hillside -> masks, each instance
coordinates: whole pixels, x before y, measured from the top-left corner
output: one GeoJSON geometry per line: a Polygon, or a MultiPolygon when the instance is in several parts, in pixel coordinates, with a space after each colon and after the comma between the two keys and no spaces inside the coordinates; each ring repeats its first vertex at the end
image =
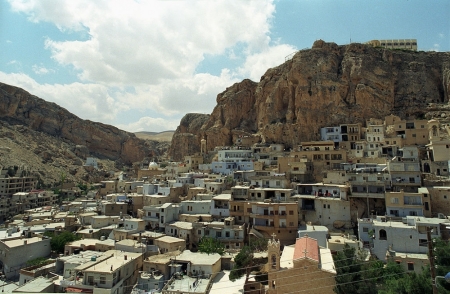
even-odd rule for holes
{"type": "Polygon", "coordinates": [[[124,165],[130,165],[147,157],[152,158],[162,156],[168,148],[168,143],[154,140],[143,140],[133,134],[118,129],[112,126],[81,119],[54,103],[48,102],[31,94],[20,88],[0,83],[0,167],[4,168],[13,167],[32,173],[37,173],[42,185],[49,187],[60,181],[62,174],[66,176],[67,181],[76,183],[85,182],[95,182],[108,177],[110,171],[121,170],[124,165]],[[89,173],[82,167],[88,156],[99,158],[101,170],[89,173]]]}
{"type": "Polygon", "coordinates": [[[444,106],[449,102],[450,84],[450,52],[421,52],[375,48],[368,45],[355,43],[342,46],[320,40],[315,42],[311,49],[298,51],[293,57],[277,67],[268,69],[258,82],[246,80],[231,86],[217,96],[217,104],[211,115],[188,114],[183,118],[174,134],[168,156],[178,161],[188,154],[200,151],[200,140],[206,137],[208,150],[220,145],[230,145],[238,135],[258,133],[264,142],[280,142],[290,149],[303,141],[318,140],[320,127],[337,125],[343,123],[364,123],[367,118],[383,118],[391,113],[403,118],[426,117],[431,104],[438,113],[440,104],[444,106]]]}
{"type": "Polygon", "coordinates": [[[48,102],[31,94],[20,88],[0,83],[0,120],[11,125],[22,125],[36,131],[44,133],[59,139],[65,142],[86,146],[90,155],[106,159],[115,160],[119,160],[127,164],[141,160],[152,153],[150,146],[143,140],[137,138],[134,134],[126,132],[112,126],[87,120],[82,120],[57,104],[48,102]]]}
{"type": "Polygon", "coordinates": [[[152,140],[160,142],[170,142],[172,139],[173,135],[175,131],[165,131],[163,132],[136,132],[134,133],[138,138],[146,140],[152,140]]]}

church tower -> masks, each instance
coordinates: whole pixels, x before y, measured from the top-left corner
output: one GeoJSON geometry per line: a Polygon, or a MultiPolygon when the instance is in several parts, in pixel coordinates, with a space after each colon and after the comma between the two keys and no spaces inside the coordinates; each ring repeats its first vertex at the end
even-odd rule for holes
{"type": "Polygon", "coordinates": [[[268,270],[271,271],[278,271],[280,268],[280,241],[275,240],[275,234],[272,234],[272,239],[268,239],[268,246],[267,250],[268,254],[268,270]]]}
{"type": "Polygon", "coordinates": [[[436,120],[433,119],[428,121],[427,125],[429,133],[429,140],[432,141],[437,141],[440,139],[439,126],[439,122],[436,120]]]}

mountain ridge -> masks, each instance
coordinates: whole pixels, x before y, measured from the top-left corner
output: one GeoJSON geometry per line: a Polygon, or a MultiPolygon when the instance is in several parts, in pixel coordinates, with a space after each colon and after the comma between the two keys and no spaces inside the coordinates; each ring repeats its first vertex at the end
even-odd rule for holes
{"type": "Polygon", "coordinates": [[[237,136],[244,134],[259,134],[264,142],[284,143],[287,148],[291,148],[303,141],[320,140],[319,131],[321,127],[337,125],[343,123],[365,122],[369,118],[380,118],[392,114],[398,115],[403,118],[423,117],[430,103],[448,103],[450,90],[450,54],[446,52],[421,52],[375,48],[369,45],[356,43],[341,46],[319,40],[313,44],[312,49],[300,50],[282,64],[273,68],[268,69],[258,82],[247,80],[236,83],[217,95],[215,107],[210,115],[186,114],[174,134],[168,155],[174,160],[182,160],[184,156],[200,151],[200,140],[207,139],[207,150],[211,150],[216,146],[232,145],[237,136]]]}

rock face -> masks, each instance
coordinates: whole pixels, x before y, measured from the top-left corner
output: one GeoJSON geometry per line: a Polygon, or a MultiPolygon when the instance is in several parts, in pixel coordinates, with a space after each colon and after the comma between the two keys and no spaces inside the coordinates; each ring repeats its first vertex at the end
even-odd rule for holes
{"type": "Polygon", "coordinates": [[[151,153],[149,146],[144,140],[139,139],[133,134],[118,129],[112,126],[81,119],[54,103],[51,103],[32,95],[24,90],[7,84],[0,83],[0,120],[12,125],[23,125],[35,131],[42,132],[60,139],[77,145],[86,146],[92,156],[114,160],[120,160],[124,163],[131,163],[140,160],[151,153]]]}
{"type": "Polygon", "coordinates": [[[209,118],[199,127],[199,121],[195,121],[195,126],[185,125],[190,120],[185,117],[175,133],[169,155],[176,160],[180,160],[183,156],[200,150],[200,139],[206,138],[209,151],[216,146],[232,144],[234,136],[240,133],[259,133],[265,142],[280,142],[291,148],[303,141],[316,140],[320,138],[319,131],[321,127],[337,125],[343,123],[365,122],[368,118],[381,118],[392,113],[403,118],[424,116],[428,103],[448,103],[450,93],[450,54],[446,52],[417,52],[376,48],[363,44],[354,43],[342,46],[320,40],[314,43],[312,49],[299,51],[289,60],[277,67],[269,69],[261,78],[258,84],[247,79],[228,88],[217,96],[217,104],[209,118]],[[184,145],[187,140],[183,136],[189,136],[189,146],[184,145]]]}

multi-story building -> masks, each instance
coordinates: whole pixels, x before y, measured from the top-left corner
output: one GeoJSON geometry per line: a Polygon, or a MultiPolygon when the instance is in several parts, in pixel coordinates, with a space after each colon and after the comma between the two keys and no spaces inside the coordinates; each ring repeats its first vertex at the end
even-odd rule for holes
{"type": "Polygon", "coordinates": [[[198,244],[202,237],[210,237],[221,241],[226,249],[241,249],[244,245],[245,240],[246,242],[246,225],[236,225],[234,217],[228,217],[224,219],[224,221],[203,222],[198,222],[193,224],[194,228],[193,229],[194,237],[197,241],[198,244]]]}
{"type": "Polygon", "coordinates": [[[10,196],[18,192],[29,192],[37,188],[37,178],[33,176],[29,176],[25,177],[0,177],[0,197],[5,196],[10,196]]]}
{"type": "Polygon", "coordinates": [[[377,258],[384,261],[389,250],[405,253],[419,253],[423,254],[428,252],[427,228],[431,228],[431,234],[433,238],[441,236],[441,223],[450,224],[448,219],[429,218],[413,216],[407,216],[401,221],[392,221],[389,217],[383,216],[379,216],[375,219],[362,219],[358,220],[358,229],[360,240],[368,247],[372,247],[371,252],[377,256],[377,258]]]}
{"type": "Polygon", "coordinates": [[[420,216],[431,217],[431,203],[428,190],[425,188],[420,188],[418,193],[399,191],[401,192],[386,192],[386,215],[398,217],[415,216],[420,216]]]}
{"type": "Polygon", "coordinates": [[[74,268],[73,275],[83,277],[80,279],[66,279],[61,281],[61,285],[68,292],[87,292],[116,293],[120,294],[125,293],[136,283],[139,273],[143,265],[143,253],[123,252],[119,250],[111,250],[104,253],[105,258],[99,259],[98,262],[96,257],[92,257],[90,261],[74,268]]]}
{"type": "MultiPolygon", "coordinates": [[[[401,147],[411,145],[425,145],[429,143],[428,134],[429,131],[427,126],[428,122],[427,120],[403,120],[399,117],[394,115],[389,116],[385,117],[385,138],[396,139],[398,147],[401,147]]],[[[392,144],[390,141],[386,141],[387,145],[392,144]]]]}
{"type": "Polygon", "coordinates": [[[272,234],[276,234],[279,237],[280,241],[283,245],[292,244],[297,236],[298,220],[298,204],[295,202],[289,202],[275,203],[268,201],[270,202],[251,202],[251,211],[250,215],[252,228],[256,230],[268,239],[272,234]]]}
{"type": "Polygon", "coordinates": [[[392,191],[398,192],[402,189],[407,192],[417,192],[419,187],[421,187],[422,183],[420,164],[418,160],[408,158],[398,157],[394,157],[392,160],[388,161],[388,169],[391,179],[392,191]]]}
{"type": "Polygon", "coordinates": [[[348,196],[350,193],[350,187],[346,185],[330,184],[325,184],[320,183],[316,184],[297,184],[297,195],[293,196],[293,198],[298,199],[299,215],[299,219],[302,224],[308,223],[325,226],[331,229],[348,229],[352,227],[352,222],[350,203],[348,196]]]}

